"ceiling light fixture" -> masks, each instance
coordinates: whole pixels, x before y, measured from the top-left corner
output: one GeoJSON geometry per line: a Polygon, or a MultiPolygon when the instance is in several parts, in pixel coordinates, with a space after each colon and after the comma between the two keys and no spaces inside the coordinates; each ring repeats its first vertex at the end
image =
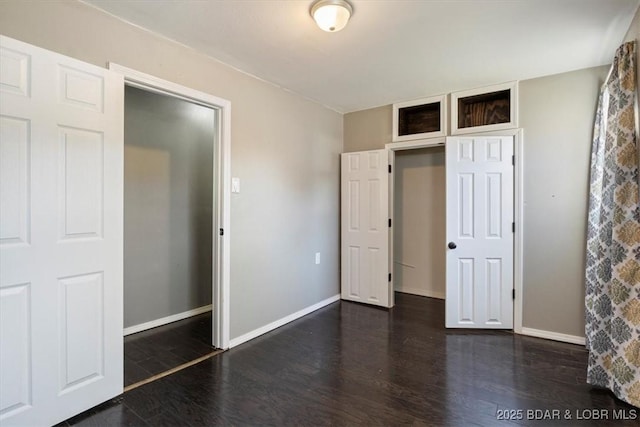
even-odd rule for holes
{"type": "Polygon", "coordinates": [[[319,27],[323,30],[329,32],[336,32],[342,30],[347,24],[350,18],[353,13],[353,9],[350,3],[345,0],[317,0],[311,7],[310,11],[311,15],[319,27]]]}

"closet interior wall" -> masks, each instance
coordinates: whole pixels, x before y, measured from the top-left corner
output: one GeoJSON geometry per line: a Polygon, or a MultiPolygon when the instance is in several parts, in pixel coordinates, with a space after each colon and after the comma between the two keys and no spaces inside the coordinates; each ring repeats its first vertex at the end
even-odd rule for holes
{"type": "Polygon", "coordinates": [[[394,243],[394,289],[401,292],[444,299],[445,295],[446,196],[445,163],[445,147],[436,147],[395,151],[394,192],[394,243]]]}

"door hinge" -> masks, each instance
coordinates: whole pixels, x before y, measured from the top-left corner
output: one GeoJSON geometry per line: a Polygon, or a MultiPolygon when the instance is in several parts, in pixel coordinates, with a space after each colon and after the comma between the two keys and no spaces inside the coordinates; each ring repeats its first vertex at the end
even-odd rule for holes
{"type": "Polygon", "coordinates": [[[219,235],[222,236],[224,235],[224,230],[225,229],[221,228],[219,230],[219,235]]]}
{"type": "Polygon", "coordinates": [[[515,155],[512,155],[512,165],[515,166],[515,155]]]}
{"type": "Polygon", "coordinates": [[[512,232],[515,233],[515,222],[512,222],[512,232]]]}
{"type": "Polygon", "coordinates": [[[515,300],[516,294],[516,292],[514,288],[512,291],[512,299],[515,300]]]}
{"type": "Polygon", "coordinates": [[[388,166],[388,172],[391,173],[392,173],[392,166],[390,163],[388,166]]]}
{"type": "Polygon", "coordinates": [[[392,275],[390,272],[388,275],[388,280],[390,283],[392,279],[392,275]]]}
{"type": "Polygon", "coordinates": [[[392,227],[392,220],[390,217],[388,220],[388,226],[391,227],[392,227]]]}

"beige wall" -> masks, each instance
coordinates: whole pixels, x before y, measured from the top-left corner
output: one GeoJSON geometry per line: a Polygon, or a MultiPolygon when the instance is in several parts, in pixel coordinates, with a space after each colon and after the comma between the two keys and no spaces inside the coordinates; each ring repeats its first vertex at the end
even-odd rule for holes
{"type": "MultiPolygon", "coordinates": [[[[589,162],[593,122],[599,87],[607,74],[608,67],[604,66],[519,82],[520,125],[524,130],[524,267],[523,326],[538,329],[584,337],[584,263],[589,162]]],[[[381,148],[391,140],[391,106],[345,114],[344,152],[381,148]],[[372,128],[381,131],[379,135],[371,137],[372,128]]]]}
{"type": "Polygon", "coordinates": [[[397,291],[438,298],[445,298],[445,244],[446,234],[445,225],[446,209],[445,186],[445,166],[444,147],[400,151],[396,152],[394,178],[394,286],[397,291]]]}
{"type": "Polygon", "coordinates": [[[604,66],[520,82],[520,125],[524,130],[524,292],[523,326],[533,328],[584,337],[584,277],[590,153],[594,118],[599,90],[610,67],[604,66]]]}
{"type": "Polygon", "coordinates": [[[383,148],[386,143],[391,142],[392,132],[392,106],[389,105],[380,107],[344,114],[344,152],[350,152],[361,151],[373,149],[383,148]]]}
{"type": "Polygon", "coordinates": [[[241,194],[232,194],[231,217],[231,338],[236,337],[339,293],[339,190],[339,154],[342,150],[343,120],[341,115],[296,95],[239,72],[195,51],[120,21],[85,4],[73,1],[37,2],[3,0],[0,4],[0,30],[4,35],[101,66],[110,61],[230,100],[232,104],[232,175],[241,178],[241,194]],[[322,264],[314,265],[314,252],[322,252],[322,264]]]}

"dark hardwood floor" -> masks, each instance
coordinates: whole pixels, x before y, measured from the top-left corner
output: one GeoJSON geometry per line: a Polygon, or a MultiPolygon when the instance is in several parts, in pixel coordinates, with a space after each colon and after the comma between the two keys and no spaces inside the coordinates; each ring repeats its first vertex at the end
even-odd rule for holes
{"type": "Polygon", "coordinates": [[[124,337],[124,375],[125,387],[138,382],[144,380],[210,353],[214,350],[211,344],[212,339],[211,318],[211,312],[203,314],[145,331],[124,337]]]}
{"type": "Polygon", "coordinates": [[[410,425],[432,426],[561,425],[638,425],[638,421],[575,420],[576,411],[607,409],[610,418],[613,409],[624,410],[629,417],[633,412],[631,407],[617,400],[607,391],[594,389],[585,383],[587,352],[579,346],[497,332],[450,331],[444,329],[444,301],[398,293],[396,307],[388,311],[354,303],[338,302],[240,346],[165,378],[140,387],[68,421],[66,425],[204,426],[209,425],[410,425]],[[526,410],[552,410],[569,411],[573,420],[526,420],[526,410]],[[524,410],[523,420],[504,421],[496,419],[505,410],[524,410]]]}

